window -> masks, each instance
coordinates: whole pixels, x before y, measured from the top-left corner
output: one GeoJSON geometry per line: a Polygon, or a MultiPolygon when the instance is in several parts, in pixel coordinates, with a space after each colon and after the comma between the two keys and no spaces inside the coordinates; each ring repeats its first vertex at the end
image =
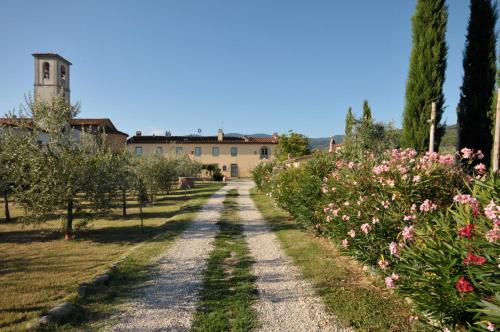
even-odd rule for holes
{"type": "Polygon", "coordinates": [[[43,62],[42,67],[43,75],[43,79],[49,79],[50,77],[50,64],[47,62],[43,62]]]}
{"type": "Polygon", "coordinates": [[[162,147],[160,146],[161,147],[156,147],[155,152],[156,155],[162,155],[162,147]]]}
{"type": "Polygon", "coordinates": [[[237,156],[237,147],[231,147],[231,156],[237,156]]]}
{"type": "Polygon", "coordinates": [[[202,151],[201,147],[195,147],[195,151],[194,152],[195,156],[200,156],[202,155],[202,151]]]}
{"type": "Polygon", "coordinates": [[[269,151],[268,147],[261,147],[260,152],[260,159],[268,159],[269,157],[269,151]]]}
{"type": "Polygon", "coordinates": [[[183,148],[181,147],[176,147],[176,155],[182,155],[183,153],[183,148]]]}
{"type": "Polygon", "coordinates": [[[219,156],[220,153],[219,148],[220,147],[213,147],[212,150],[212,155],[215,157],[219,156]]]}
{"type": "Polygon", "coordinates": [[[137,156],[141,156],[142,154],[142,147],[140,146],[136,146],[135,149],[135,155],[137,156]]]}
{"type": "Polygon", "coordinates": [[[225,171],[227,171],[227,166],[225,165],[224,164],[222,170],[225,171]]]}
{"type": "Polygon", "coordinates": [[[61,69],[59,70],[61,70],[60,75],[61,80],[65,80],[66,78],[66,67],[63,65],[61,65],[61,69]]]}

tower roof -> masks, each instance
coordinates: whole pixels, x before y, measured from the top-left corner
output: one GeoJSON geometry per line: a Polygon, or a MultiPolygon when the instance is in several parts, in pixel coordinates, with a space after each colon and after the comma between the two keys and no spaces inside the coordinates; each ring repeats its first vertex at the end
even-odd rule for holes
{"type": "Polygon", "coordinates": [[[50,53],[33,53],[32,56],[42,58],[57,58],[65,62],[70,65],[72,65],[72,63],[63,57],[56,53],[52,53],[48,52],[50,53]]]}

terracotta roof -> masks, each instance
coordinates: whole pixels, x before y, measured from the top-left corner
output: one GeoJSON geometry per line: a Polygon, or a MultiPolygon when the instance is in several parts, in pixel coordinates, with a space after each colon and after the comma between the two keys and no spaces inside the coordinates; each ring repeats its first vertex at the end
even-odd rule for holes
{"type": "Polygon", "coordinates": [[[48,52],[49,53],[33,53],[32,56],[37,57],[45,57],[58,58],[62,60],[67,63],[67,64],[72,65],[72,63],[63,57],[56,53],[52,53],[48,52]]]}
{"type": "Polygon", "coordinates": [[[33,126],[33,124],[32,119],[26,118],[0,118],[0,125],[3,126],[11,126],[15,127],[19,126],[21,122],[25,122],[22,124],[24,125],[31,129],[33,126]]]}
{"type": "MultiPolygon", "coordinates": [[[[116,129],[116,128],[110,119],[106,118],[98,119],[82,119],[77,118],[69,120],[71,127],[79,130],[84,129],[94,130],[98,128],[104,128],[105,133],[110,134],[116,134],[128,137],[129,135],[116,129]]],[[[17,119],[5,118],[0,118],[0,125],[18,126],[21,120],[21,119],[17,119]]],[[[32,128],[32,119],[22,119],[22,120],[27,122],[28,128],[32,128]]]]}
{"type": "Polygon", "coordinates": [[[75,118],[70,120],[70,124],[73,128],[80,129],[96,129],[96,127],[104,128],[105,133],[110,134],[116,134],[128,137],[129,135],[125,133],[118,130],[117,129],[109,118],[97,118],[93,119],[85,118],[75,118]]]}
{"type": "Polygon", "coordinates": [[[180,143],[207,144],[277,144],[278,140],[273,137],[253,137],[249,136],[245,137],[239,137],[225,136],[221,142],[219,141],[217,136],[145,136],[141,135],[139,136],[133,136],[127,140],[127,144],[153,144],[180,143]]]}

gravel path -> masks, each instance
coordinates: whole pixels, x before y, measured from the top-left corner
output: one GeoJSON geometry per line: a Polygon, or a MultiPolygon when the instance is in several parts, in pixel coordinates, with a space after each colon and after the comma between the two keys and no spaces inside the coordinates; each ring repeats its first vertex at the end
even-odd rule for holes
{"type": "Polygon", "coordinates": [[[197,296],[202,284],[203,272],[206,266],[208,256],[213,247],[213,241],[218,228],[216,224],[220,217],[225,196],[228,190],[233,189],[233,185],[229,184],[214,194],[198,214],[185,232],[170,246],[159,260],[152,279],[148,281],[137,295],[126,312],[118,317],[119,323],[109,329],[111,331],[185,331],[190,328],[193,314],[196,308],[197,296]]]}
{"type": "Polygon", "coordinates": [[[262,216],[249,195],[249,189],[254,186],[253,182],[247,181],[237,182],[239,189],[239,196],[238,201],[240,209],[240,217],[244,224],[244,228],[251,254],[255,261],[252,272],[257,278],[256,284],[259,292],[259,298],[256,305],[261,325],[261,331],[352,331],[341,326],[334,317],[328,314],[324,305],[314,292],[310,283],[302,279],[298,270],[284,253],[275,235],[266,224],[262,216]]]}

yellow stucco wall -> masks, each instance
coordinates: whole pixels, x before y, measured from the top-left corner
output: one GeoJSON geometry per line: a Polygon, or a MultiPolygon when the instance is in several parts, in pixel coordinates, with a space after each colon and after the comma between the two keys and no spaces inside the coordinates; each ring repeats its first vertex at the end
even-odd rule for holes
{"type": "Polygon", "coordinates": [[[204,143],[200,144],[192,143],[169,143],[165,144],[145,143],[140,144],[136,143],[131,143],[127,145],[129,150],[135,155],[136,147],[142,147],[142,156],[154,154],[157,148],[161,147],[162,156],[175,156],[177,147],[182,148],[183,154],[187,155],[203,164],[217,164],[225,176],[230,177],[231,173],[231,164],[236,164],[238,167],[238,173],[239,177],[250,177],[252,169],[261,161],[260,154],[260,149],[267,146],[269,153],[269,160],[273,159],[277,144],[262,143],[250,144],[233,144],[229,143],[219,144],[215,143],[211,144],[204,143]],[[201,156],[194,156],[195,147],[201,147],[202,151],[201,156]],[[220,152],[218,157],[212,155],[212,148],[218,147],[220,152]],[[237,147],[237,156],[231,156],[231,147],[237,147]],[[226,170],[222,169],[226,165],[226,170]]]}

